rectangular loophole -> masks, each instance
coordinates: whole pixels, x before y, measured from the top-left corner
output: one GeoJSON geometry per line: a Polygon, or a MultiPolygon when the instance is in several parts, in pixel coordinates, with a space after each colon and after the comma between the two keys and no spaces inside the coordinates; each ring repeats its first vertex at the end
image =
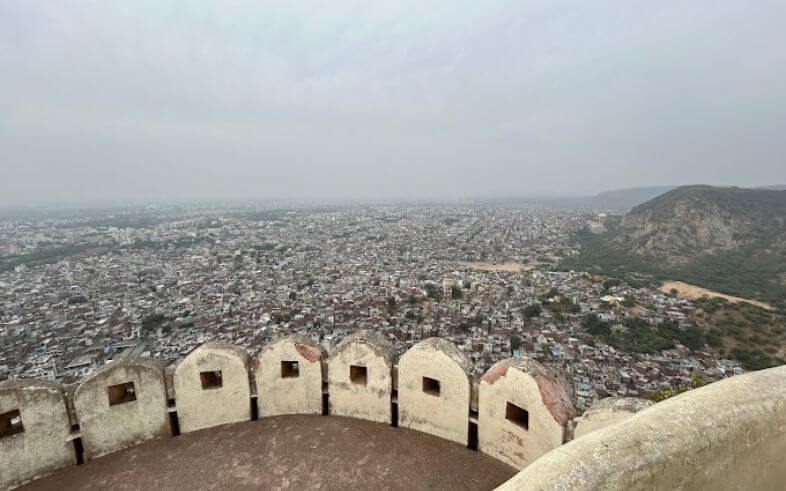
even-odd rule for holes
{"type": "Polygon", "coordinates": [[[299,363],[296,361],[281,361],[281,378],[294,378],[299,377],[299,363]]]}
{"type": "Polygon", "coordinates": [[[15,410],[0,414],[0,438],[10,436],[24,432],[24,428],[19,410],[15,410]]]}
{"type": "Polygon", "coordinates": [[[110,406],[131,402],[136,400],[136,396],[135,387],[133,382],[126,382],[128,383],[118,384],[107,387],[108,397],[110,406]]]}
{"type": "Polygon", "coordinates": [[[219,369],[218,371],[214,371],[200,372],[200,376],[201,384],[203,389],[215,389],[223,387],[222,373],[219,369]]]}
{"type": "Polygon", "coordinates": [[[527,430],[528,430],[529,417],[528,416],[528,411],[513,404],[509,402],[506,403],[505,419],[527,430]]]}
{"type": "Polygon", "coordinates": [[[425,393],[436,396],[440,396],[440,381],[438,380],[427,377],[423,377],[422,382],[422,389],[425,393]]]}
{"type": "Polygon", "coordinates": [[[350,365],[350,379],[352,383],[365,386],[367,385],[367,367],[363,366],[350,365]]]}

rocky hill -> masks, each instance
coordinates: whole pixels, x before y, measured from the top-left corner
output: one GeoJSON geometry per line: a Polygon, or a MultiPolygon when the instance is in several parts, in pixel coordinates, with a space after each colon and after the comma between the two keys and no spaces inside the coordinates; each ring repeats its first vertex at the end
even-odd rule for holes
{"type": "Polygon", "coordinates": [[[602,192],[596,195],[591,201],[590,206],[596,209],[602,209],[622,211],[627,211],[636,206],[641,204],[677,187],[675,186],[649,186],[647,187],[640,187],[620,189],[602,192]]]}
{"type": "Polygon", "coordinates": [[[626,252],[661,259],[671,265],[685,264],[707,255],[720,255],[728,252],[743,251],[756,255],[767,254],[772,255],[774,260],[786,261],[786,192],[760,189],[725,188],[708,186],[685,186],[670,191],[632,209],[622,220],[617,234],[612,243],[626,252]]]}
{"type": "Polygon", "coordinates": [[[577,236],[581,254],[563,261],[563,268],[595,272],[627,279],[678,280],[724,293],[764,301],[786,311],[786,191],[717,187],[699,185],[679,187],[635,207],[621,218],[610,217],[605,224],[606,233],[599,234],[584,230],[577,236]]]}

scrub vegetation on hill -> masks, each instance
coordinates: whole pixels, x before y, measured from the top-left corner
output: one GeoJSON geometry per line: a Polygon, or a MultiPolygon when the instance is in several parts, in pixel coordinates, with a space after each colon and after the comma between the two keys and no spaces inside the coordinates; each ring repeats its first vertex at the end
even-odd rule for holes
{"type": "Polygon", "coordinates": [[[585,228],[577,233],[577,240],[581,251],[579,256],[564,258],[559,269],[583,271],[624,279],[634,286],[658,286],[662,281],[675,280],[708,288],[725,294],[764,301],[781,310],[786,310],[786,288],[781,279],[784,273],[784,257],[758,253],[754,250],[732,251],[714,255],[706,255],[691,263],[671,266],[655,258],[627,252],[610,243],[617,227],[610,225],[608,234],[594,234],[585,228]]]}
{"type": "Polygon", "coordinates": [[[667,280],[681,281],[730,295],[766,302],[781,310],[786,310],[786,191],[698,186],[684,186],[670,191],[634,208],[623,217],[608,217],[604,224],[605,233],[595,233],[588,227],[578,232],[576,238],[579,255],[567,258],[561,264],[562,268],[593,272],[654,285],[667,280]]]}

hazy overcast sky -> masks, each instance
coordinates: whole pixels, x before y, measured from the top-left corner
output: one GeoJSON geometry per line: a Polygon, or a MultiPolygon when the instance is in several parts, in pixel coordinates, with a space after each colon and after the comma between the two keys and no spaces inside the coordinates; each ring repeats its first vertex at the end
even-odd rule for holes
{"type": "Polygon", "coordinates": [[[0,2],[0,204],[209,198],[362,198],[585,194],[626,186],[691,183],[739,185],[786,183],[786,0],[633,1],[629,0],[559,1],[277,1],[64,1],[4,0],[0,2]]]}

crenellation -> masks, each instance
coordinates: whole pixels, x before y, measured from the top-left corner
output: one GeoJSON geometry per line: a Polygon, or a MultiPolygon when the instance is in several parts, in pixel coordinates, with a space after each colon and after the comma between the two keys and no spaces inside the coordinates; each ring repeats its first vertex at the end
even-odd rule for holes
{"type": "Polygon", "coordinates": [[[75,464],[74,450],[68,439],[71,427],[63,387],[59,384],[38,380],[14,381],[0,382],[0,415],[6,415],[5,430],[0,435],[0,487],[4,488],[17,485],[40,476],[75,464]]]}
{"type": "Polygon", "coordinates": [[[328,383],[330,414],[352,417],[385,423],[391,423],[391,401],[393,386],[392,370],[396,359],[395,349],[384,337],[372,331],[362,331],[347,337],[332,350],[328,362],[328,383]]]}
{"type": "MultiPolygon", "coordinates": [[[[762,417],[752,426],[751,441],[742,450],[700,449],[706,462],[692,462],[691,469],[716,469],[718,462],[733,462],[742,475],[751,475],[745,466],[753,462],[743,450],[769,463],[782,448],[786,416],[783,395],[784,367],[728,379],[657,404],[634,398],[610,398],[595,403],[583,416],[576,419],[569,386],[559,372],[528,359],[506,359],[495,364],[477,381],[468,374],[466,355],[445,339],[426,339],[412,347],[398,361],[388,341],[374,332],[362,331],[346,337],[329,355],[310,337],[288,336],[266,346],[252,363],[246,350],[215,341],[196,348],[175,366],[166,367],[152,359],[117,360],[70,387],[41,381],[7,381],[0,384],[0,487],[14,487],[36,477],[82,462],[74,442],[82,442],[85,461],[153,439],[171,436],[170,415],[185,433],[257,418],[252,406],[257,401],[260,418],[282,414],[322,414],[323,396],[330,398],[330,413],[405,427],[428,433],[476,449],[523,471],[502,487],[508,490],[540,482],[554,469],[587,461],[589,449],[632,436],[620,429],[624,424],[638,430],[681,418],[691,420],[728,449],[741,432],[732,415],[740,415],[739,405],[762,417]],[[567,441],[571,448],[581,448],[581,452],[560,452],[567,441]],[[759,400],[744,393],[749,386],[756,389],[759,400]],[[295,363],[287,377],[282,363],[295,363]],[[531,464],[540,462],[536,478],[531,464]],[[714,412],[724,415],[719,423],[714,412]]],[[[582,467],[581,473],[565,481],[573,487],[590,487],[598,481],[595,468],[582,467]]],[[[658,446],[665,455],[683,455],[686,450],[668,435],[660,435],[658,446]]],[[[650,473],[671,464],[641,456],[638,472],[650,473]]],[[[607,452],[597,472],[609,472],[609,461],[630,462],[630,455],[607,452]]],[[[764,483],[776,482],[775,474],[767,472],[755,478],[764,483]]],[[[632,483],[615,474],[613,482],[632,483]]],[[[704,482],[698,473],[690,482],[704,482]]]]}
{"type": "Polygon", "coordinates": [[[256,358],[253,375],[257,388],[259,416],[263,417],[287,414],[321,414],[323,410],[323,399],[322,388],[326,375],[326,354],[319,344],[304,336],[293,335],[284,337],[266,346],[256,358]]]}
{"type": "Polygon", "coordinates": [[[453,343],[439,338],[429,338],[413,346],[401,358],[398,364],[398,406],[400,426],[428,433],[465,445],[469,443],[469,412],[471,397],[471,386],[469,372],[470,362],[464,353],[457,349],[453,343]]]}
{"type": "Polygon", "coordinates": [[[507,359],[494,364],[481,379],[479,389],[479,450],[520,469],[525,467],[542,455],[563,444],[566,431],[575,414],[566,386],[555,373],[533,360],[507,359]]]}
{"type": "Polygon", "coordinates": [[[235,346],[220,342],[209,342],[195,349],[178,364],[174,374],[174,382],[176,406],[180,431],[184,433],[214,426],[250,420],[251,416],[250,401],[251,395],[249,375],[250,357],[246,351],[235,346]]]}
{"type": "Polygon", "coordinates": [[[162,364],[153,359],[136,359],[113,362],[94,372],[79,384],[73,395],[73,401],[81,432],[86,461],[93,458],[153,439],[169,436],[171,432],[167,412],[167,401],[162,364]]]}

